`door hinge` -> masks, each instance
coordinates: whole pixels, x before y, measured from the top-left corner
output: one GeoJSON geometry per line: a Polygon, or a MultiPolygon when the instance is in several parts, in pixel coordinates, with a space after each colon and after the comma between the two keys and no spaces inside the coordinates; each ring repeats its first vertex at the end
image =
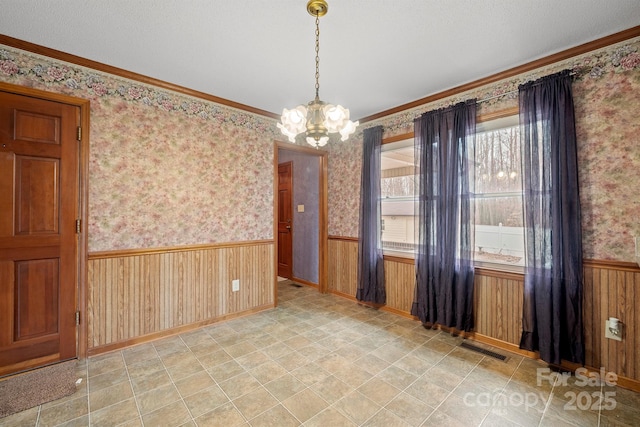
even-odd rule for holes
{"type": "Polygon", "coordinates": [[[76,233],[79,234],[82,232],[82,221],[81,219],[77,219],[76,222],[76,233]]]}
{"type": "Polygon", "coordinates": [[[80,311],[76,311],[75,314],[75,323],[76,325],[80,325],[80,311]]]}
{"type": "Polygon", "coordinates": [[[78,126],[77,129],[77,139],[78,141],[82,141],[82,127],[78,126]]]}

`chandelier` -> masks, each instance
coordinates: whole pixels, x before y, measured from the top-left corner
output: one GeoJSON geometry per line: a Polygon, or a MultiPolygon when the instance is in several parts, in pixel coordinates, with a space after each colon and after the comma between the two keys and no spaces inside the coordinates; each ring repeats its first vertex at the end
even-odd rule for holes
{"type": "Polygon", "coordinates": [[[351,134],[355,132],[359,122],[352,122],[349,118],[349,110],[339,105],[328,104],[320,100],[319,95],[319,18],[325,15],[328,11],[328,3],[324,0],[309,0],[307,4],[307,12],[315,17],[316,35],[315,44],[315,99],[306,105],[300,105],[290,110],[285,108],[281,117],[281,123],[276,124],[282,133],[287,136],[290,142],[295,142],[297,136],[305,131],[307,143],[316,148],[323,146],[328,142],[330,133],[340,133],[342,141],[346,141],[351,134]]]}

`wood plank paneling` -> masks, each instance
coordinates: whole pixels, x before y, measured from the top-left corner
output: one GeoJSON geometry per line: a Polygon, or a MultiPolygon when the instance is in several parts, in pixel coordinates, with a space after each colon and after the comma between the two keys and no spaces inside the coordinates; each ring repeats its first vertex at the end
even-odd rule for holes
{"type": "Polygon", "coordinates": [[[518,345],[520,340],[522,321],[523,279],[500,276],[491,276],[485,270],[480,274],[476,273],[475,278],[474,296],[475,332],[493,338],[512,344],[518,345]]]}
{"type": "MultiPolygon", "coordinates": [[[[586,366],[598,370],[602,367],[624,379],[632,380],[626,384],[634,389],[640,381],[640,315],[637,310],[640,305],[640,268],[631,263],[586,260],[584,268],[583,313],[586,366]],[[610,317],[618,317],[623,325],[623,341],[618,341],[604,338],[605,321],[610,317]]],[[[518,348],[522,327],[522,312],[524,281],[522,275],[477,268],[475,277],[474,298],[475,332],[484,337],[505,343],[505,347],[518,348]]],[[[329,291],[345,296],[355,296],[357,285],[357,238],[329,238],[329,291]]],[[[385,277],[387,289],[387,305],[382,308],[400,314],[409,315],[414,293],[414,266],[406,260],[385,257],[385,277]]]]}
{"type": "Polygon", "coordinates": [[[358,243],[357,239],[350,239],[337,238],[328,240],[328,262],[329,266],[328,283],[328,291],[355,297],[357,289],[357,273],[358,251],[358,243]]]}
{"type": "Polygon", "coordinates": [[[91,256],[88,265],[88,298],[87,313],[89,349],[135,340],[146,335],[155,334],[192,324],[203,323],[268,306],[274,306],[274,295],[273,242],[249,242],[243,245],[234,245],[218,247],[204,247],[175,251],[145,253],[140,251],[133,254],[91,256]],[[232,293],[231,284],[232,279],[240,279],[240,291],[232,293]]]}
{"type": "Polygon", "coordinates": [[[608,265],[604,262],[590,262],[585,264],[584,285],[584,318],[586,353],[586,365],[596,368],[602,367],[623,377],[640,381],[640,317],[637,312],[640,302],[640,269],[627,266],[608,265]],[[606,320],[610,317],[619,318],[622,325],[623,336],[621,341],[604,338],[606,320]]]}
{"type": "MultiPolygon", "coordinates": [[[[331,238],[328,243],[329,255],[329,266],[328,291],[341,295],[356,298],[357,285],[358,240],[351,238],[331,238]]],[[[413,303],[415,283],[415,274],[412,260],[391,257],[390,261],[385,256],[385,281],[387,285],[387,302],[384,307],[399,314],[410,316],[411,307],[413,303]]]]}
{"type": "Polygon", "coordinates": [[[409,264],[405,262],[401,262],[385,260],[384,264],[385,272],[385,278],[387,301],[386,306],[394,311],[399,311],[409,316],[414,301],[415,291],[415,268],[413,263],[409,264]]]}
{"type": "MultiPolygon", "coordinates": [[[[476,276],[474,293],[475,331],[483,335],[518,345],[521,336],[523,285],[521,274],[497,273],[482,269],[476,276]]],[[[329,242],[329,291],[344,295],[355,296],[357,288],[357,256],[358,244],[357,239],[331,238],[329,242]]],[[[415,268],[412,260],[385,256],[385,278],[388,303],[384,306],[392,311],[409,316],[415,293],[415,268]]]]}

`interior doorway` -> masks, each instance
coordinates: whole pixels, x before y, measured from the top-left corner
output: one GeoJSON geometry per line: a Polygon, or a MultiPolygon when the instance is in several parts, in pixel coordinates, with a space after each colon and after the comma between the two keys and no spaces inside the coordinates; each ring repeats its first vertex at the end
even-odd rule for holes
{"type": "MultiPolygon", "coordinates": [[[[275,181],[274,213],[275,235],[276,271],[280,273],[281,255],[287,253],[286,242],[282,237],[281,229],[290,230],[292,261],[290,278],[301,283],[316,287],[322,292],[326,292],[328,272],[327,256],[328,222],[327,191],[327,164],[328,152],[286,143],[276,142],[274,158],[275,181]],[[291,163],[292,186],[291,201],[287,200],[286,191],[281,191],[280,180],[283,175],[281,165],[291,163]],[[281,215],[282,204],[288,205],[292,212],[290,223],[281,215]],[[284,218],[285,222],[279,221],[284,218]],[[285,228],[290,225],[290,229],[285,228]]],[[[277,303],[277,277],[274,277],[274,291],[277,303]]]]}

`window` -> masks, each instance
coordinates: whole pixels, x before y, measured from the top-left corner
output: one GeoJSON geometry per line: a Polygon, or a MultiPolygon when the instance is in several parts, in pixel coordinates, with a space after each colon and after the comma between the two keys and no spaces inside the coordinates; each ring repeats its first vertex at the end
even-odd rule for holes
{"type": "Polygon", "coordinates": [[[413,255],[415,247],[414,206],[414,145],[413,138],[405,140],[382,145],[381,166],[381,183],[382,245],[385,252],[394,252],[400,255],[413,255]]]}
{"type": "Polygon", "coordinates": [[[479,263],[493,263],[524,266],[524,242],[521,156],[518,115],[489,121],[478,123],[474,150],[475,158],[475,207],[474,211],[475,227],[475,260],[479,263]]]}
{"type": "MultiPolygon", "coordinates": [[[[475,178],[474,186],[473,214],[475,226],[475,248],[474,259],[477,265],[505,269],[515,266],[524,266],[524,242],[521,155],[518,114],[506,117],[478,123],[475,145],[472,151],[474,157],[472,174],[475,178]]],[[[414,219],[416,199],[414,193],[414,139],[400,141],[382,145],[381,176],[382,244],[384,252],[396,255],[413,256],[417,239],[414,219]]]]}

